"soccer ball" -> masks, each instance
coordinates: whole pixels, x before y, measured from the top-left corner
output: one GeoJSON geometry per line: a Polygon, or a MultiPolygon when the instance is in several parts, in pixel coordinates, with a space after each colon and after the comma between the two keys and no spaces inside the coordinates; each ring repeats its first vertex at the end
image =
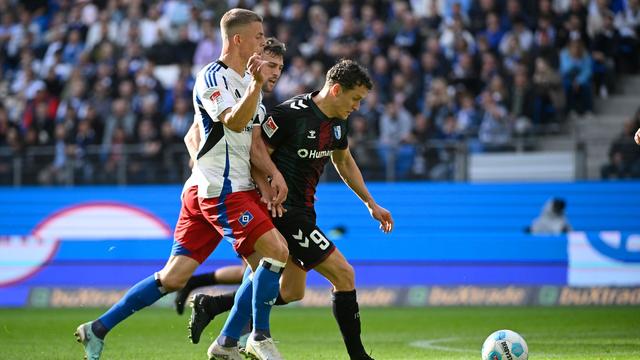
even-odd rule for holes
{"type": "Polygon", "coordinates": [[[481,353],[483,360],[528,360],[528,347],[523,337],[511,330],[498,330],[491,334],[484,342],[481,353]]]}

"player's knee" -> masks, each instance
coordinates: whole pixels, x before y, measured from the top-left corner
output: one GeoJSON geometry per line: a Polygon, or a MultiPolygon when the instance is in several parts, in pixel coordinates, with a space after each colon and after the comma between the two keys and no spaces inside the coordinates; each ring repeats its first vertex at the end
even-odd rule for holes
{"type": "Polygon", "coordinates": [[[273,241],[272,253],[270,257],[276,260],[281,262],[286,263],[287,260],[289,256],[289,252],[287,246],[283,243],[279,241],[273,241]]]}
{"type": "Polygon", "coordinates": [[[335,281],[334,285],[338,291],[349,291],[355,289],[355,272],[353,268],[349,263],[345,261],[337,266],[335,270],[335,281]]]}
{"type": "Polygon", "coordinates": [[[286,263],[289,255],[288,246],[287,248],[286,242],[276,236],[271,237],[267,237],[259,239],[254,248],[262,257],[275,259],[280,262],[286,263]]]}
{"type": "Polygon", "coordinates": [[[166,292],[172,292],[177,291],[181,289],[187,284],[188,278],[181,277],[170,274],[160,277],[160,281],[162,285],[166,292]]]}

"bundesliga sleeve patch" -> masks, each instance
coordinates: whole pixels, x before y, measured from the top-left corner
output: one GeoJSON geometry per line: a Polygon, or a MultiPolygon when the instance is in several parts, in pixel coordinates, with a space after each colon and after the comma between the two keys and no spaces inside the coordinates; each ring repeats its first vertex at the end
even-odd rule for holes
{"type": "Polygon", "coordinates": [[[210,99],[214,106],[215,111],[216,110],[221,107],[224,101],[221,90],[215,88],[213,89],[209,89],[204,95],[210,99]],[[210,91],[210,94],[207,93],[210,91]]]}
{"type": "Polygon", "coordinates": [[[278,126],[270,115],[267,120],[262,124],[262,128],[266,135],[270,138],[272,137],[274,133],[278,130],[278,126]]]}
{"type": "Polygon", "coordinates": [[[210,100],[214,102],[218,102],[222,100],[221,98],[221,94],[220,90],[214,90],[211,94],[209,98],[210,98],[210,100]]]}

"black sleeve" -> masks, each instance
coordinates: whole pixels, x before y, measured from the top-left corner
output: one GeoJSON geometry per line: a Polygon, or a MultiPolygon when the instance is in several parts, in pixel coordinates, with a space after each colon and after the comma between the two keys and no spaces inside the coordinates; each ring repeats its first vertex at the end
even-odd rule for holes
{"type": "Polygon", "coordinates": [[[262,124],[262,137],[269,146],[275,149],[279,147],[282,143],[288,139],[293,131],[293,125],[292,121],[288,119],[286,112],[282,108],[278,106],[268,113],[262,124]]]}
{"type": "Polygon", "coordinates": [[[343,128],[341,131],[342,133],[340,139],[339,139],[337,144],[337,148],[342,150],[347,148],[348,146],[349,125],[349,121],[348,120],[343,122],[344,123],[343,128]]]}

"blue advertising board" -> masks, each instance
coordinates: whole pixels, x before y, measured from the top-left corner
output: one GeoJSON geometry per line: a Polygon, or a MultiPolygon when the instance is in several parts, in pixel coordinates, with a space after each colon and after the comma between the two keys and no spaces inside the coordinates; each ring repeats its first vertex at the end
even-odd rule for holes
{"type": "MultiPolygon", "coordinates": [[[[355,266],[358,287],[443,286],[560,286],[577,284],[616,285],[632,286],[640,284],[640,271],[637,267],[640,250],[640,230],[640,182],[620,182],[615,183],[483,184],[451,184],[415,183],[371,184],[370,189],[377,201],[393,213],[396,228],[390,235],[383,234],[364,206],[344,184],[322,184],[317,194],[318,224],[355,266]],[[543,203],[552,197],[563,197],[567,202],[567,214],[576,233],[571,235],[533,236],[523,231],[539,213],[543,203]],[[600,254],[607,252],[619,256],[606,266],[613,272],[594,273],[600,254]],[[625,273],[626,280],[620,284],[611,279],[625,273]],[[587,247],[595,249],[596,255],[582,251],[587,247]]],[[[180,186],[156,186],[43,188],[0,188],[0,306],[24,306],[32,289],[45,287],[124,289],[161,268],[171,252],[173,230],[180,208],[180,186]]],[[[223,242],[198,272],[208,271],[220,266],[238,263],[238,258],[229,244],[223,242]]],[[[326,286],[326,281],[312,272],[307,283],[312,286],[326,286]]]]}

